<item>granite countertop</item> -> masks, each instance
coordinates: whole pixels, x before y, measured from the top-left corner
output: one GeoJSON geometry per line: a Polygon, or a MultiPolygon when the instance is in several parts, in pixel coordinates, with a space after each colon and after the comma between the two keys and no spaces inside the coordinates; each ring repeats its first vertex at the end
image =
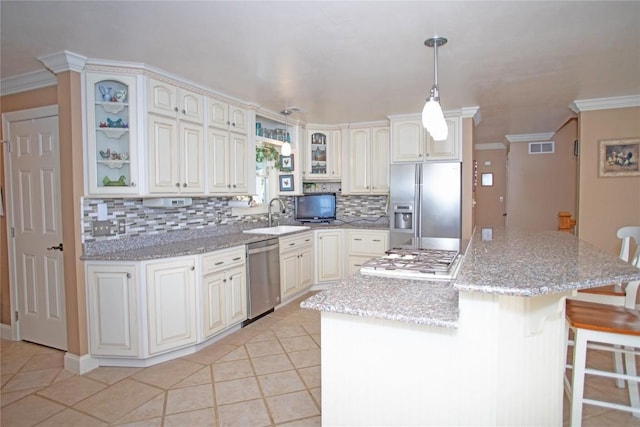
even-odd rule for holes
{"type": "MultiPolygon", "coordinates": [[[[356,229],[389,230],[389,223],[351,222],[337,222],[329,224],[308,224],[310,229],[277,235],[243,233],[242,228],[234,226],[220,226],[194,230],[189,230],[138,237],[127,237],[119,239],[106,240],[84,245],[84,252],[81,258],[86,261],[142,261],[191,255],[195,255],[243,245],[254,242],[320,229],[356,229]]],[[[251,228],[264,228],[267,224],[252,224],[251,228]]]]}
{"type": "Polygon", "coordinates": [[[640,269],[628,264],[571,234],[556,231],[540,232],[502,229],[492,229],[492,241],[482,240],[481,229],[476,231],[465,254],[456,280],[452,283],[397,279],[357,275],[344,279],[330,289],[323,291],[300,303],[303,308],[435,326],[456,327],[458,318],[458,292],[479,292],[491,294],[532,297],[537,295],[557,293],[640,279],[640,269]]]}

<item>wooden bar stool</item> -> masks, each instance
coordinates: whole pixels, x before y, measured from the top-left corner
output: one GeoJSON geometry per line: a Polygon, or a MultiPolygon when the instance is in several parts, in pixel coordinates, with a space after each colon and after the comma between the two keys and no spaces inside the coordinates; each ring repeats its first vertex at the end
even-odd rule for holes
{"type": "Polygon", "coordinates": [[[582,404],[588,404],[630,412],[636,417],[640,418],[640,399],[639,386],[640,376],[636,373],[635,355],[640,354],[640,311],[628,308],[596,303],[567,299],[566,304],[566,317],[568,325],[574,332],[574,344],[572,379],[571,383],[565,381],[571,402],[571,426],[580,426],[582,419],[582,404]],[[627,379],[630,406],[584,398],[585,374],[617,378],[627,379]],[[587,346],[589,342],[606,344],[612,349],[611,345],[622,346],[615,351],[622,351],[625,355],[626,373],[618,373],[586,368],[586,358],[587,346]]]}

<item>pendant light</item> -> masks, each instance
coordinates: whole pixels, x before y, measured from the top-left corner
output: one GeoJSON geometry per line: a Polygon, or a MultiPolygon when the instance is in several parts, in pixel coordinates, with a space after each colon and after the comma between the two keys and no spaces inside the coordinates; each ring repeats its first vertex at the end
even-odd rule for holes
{"type": "Polygon", "coordinates": [[[284,139],[283,143],[281,147],[281,155],[284,156],[290,156],[292,152],[291,145],[289,140],[288,127],[288,117],[292,112],[292,110],[286,109],[285,110],[281,112],[281,113],[285,115],[285,128],[284,139]]]}
{"type": "Polygon", "coordinates": [[[422,116],[423,125],[434,140],[439,141],[446,140],[448,135],[448,129],[440,103],[438,84],[438,61],[437,48],[447,43],[447,39],[443,37],[435,37],[426,40],[424,43],[426,46],[434,48],[434,84],[431,89],[429,98],[427,100],[423,109],[422,116]]]}

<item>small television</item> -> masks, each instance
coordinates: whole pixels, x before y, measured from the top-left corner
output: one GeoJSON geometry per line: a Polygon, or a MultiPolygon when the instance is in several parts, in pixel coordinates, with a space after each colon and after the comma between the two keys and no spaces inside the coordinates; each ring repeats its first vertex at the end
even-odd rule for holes
{"type": "Polygon", "coordinates": [[[318,193],[316,194],[310,194],[295,197],[295,220],[301,222],[328,222],[336,219],[336,193],[318,193]]]}

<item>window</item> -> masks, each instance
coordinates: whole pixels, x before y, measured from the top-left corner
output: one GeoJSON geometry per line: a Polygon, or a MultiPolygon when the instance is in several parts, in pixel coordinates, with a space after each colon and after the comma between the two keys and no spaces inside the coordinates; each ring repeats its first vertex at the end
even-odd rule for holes
{"type": "Polygon", "coordinates": [[[540,154],[555,153],[555,146],[554,141],[550,141],[546,142],[529,142],[529,154],[540,154]]]}
{"type": "Polygon", "coordinates": [[[256,194],[254,199],[259,205],[268,203],[271,198],[277,196],[278,192],[278,174],[277,163],[279,160],[279,147],[266,143],[256,147],[256,194]]]}

